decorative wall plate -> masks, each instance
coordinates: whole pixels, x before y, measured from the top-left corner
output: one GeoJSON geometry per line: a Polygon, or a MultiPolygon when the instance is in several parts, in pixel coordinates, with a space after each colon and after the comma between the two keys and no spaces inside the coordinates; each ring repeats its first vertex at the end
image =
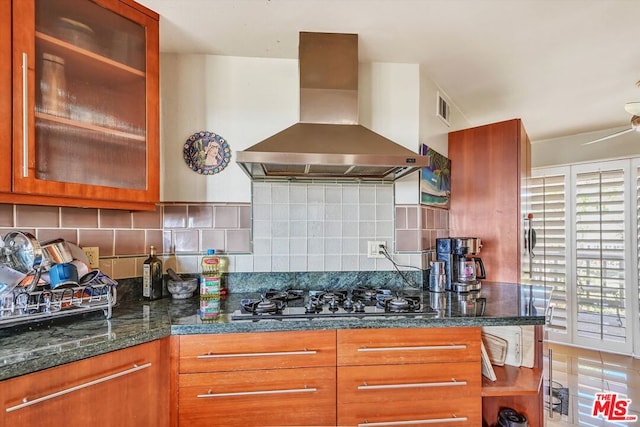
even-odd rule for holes
{"type": "Polygon", "coordinates": [[[231,150],[225,139],[215,133],[207,131],[201,131],[190,136],[186,141],[183,148],[183,156],[186,163],[194,172],[205,175],[211,175],[219,173],[229,164],[231,157],[231,150]]]}

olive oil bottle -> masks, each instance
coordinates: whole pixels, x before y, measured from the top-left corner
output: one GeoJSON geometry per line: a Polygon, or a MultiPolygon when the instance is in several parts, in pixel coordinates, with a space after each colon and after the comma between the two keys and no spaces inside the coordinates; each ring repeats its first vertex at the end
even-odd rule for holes
{"type": "Polygon", "coordinates": [[[154,246],[150,246],[149,257],[143,262],[143,297],[150,300],[154,300],[162,298],[163,284],[162,262],[156,255],[156,250],[154,246]]]}

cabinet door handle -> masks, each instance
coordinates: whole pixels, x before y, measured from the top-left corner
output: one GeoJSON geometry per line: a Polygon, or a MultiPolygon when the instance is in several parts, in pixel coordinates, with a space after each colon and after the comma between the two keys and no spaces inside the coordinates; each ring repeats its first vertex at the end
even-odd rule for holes
{"type": "Polygon", "coordinates": [[[240,353],[218,354],[214,354],[210,353],[196,356],[199,359],[222,358],[245,357],[251,357],[274,356],[304,355],[314,355],[318,352],[314,350],[302,350],[300,351],[293,351],[273,352],[251,353],[240,353]]]}
{"type": "Polygon", "coordinates": [[[467,381],[457,381],[453,378],[451,381],[441,382],[412,383],[402,384],[369,385],[365,381],[365,384],[358,386],[358,390],[375,390],[413,388],[426,388],[433,387],[456,386],[463,386],[467,385],[467,381]]]}
{"type": "Polygon", "coordinates": [[[358,348],[357,351],[360,352],[375,352],[398,351],[421,351],[444,350],[456,350],[465,349],[468,347],[465,345],[439,345],[437,346],[420,346],[398,347],[372,347],[374,348],[366,347],[358,348]]]}
{"type": "Polygon", "coordinates": [[[457,417],[453,414],[451,418],[430,419],[414,420],[398,421],[376,422],[369,422],[359,423],[357,427],[376,427],[391,426],[414,425],[430,424],[451,423],[464,422],[468,421],[468,417],[457,417]]]}
{"type": "Polygon", "coordinates": [[[31,400],[23,397],[23,403],[6,408],[6,412],[10,412],[24,408],[41,402],[65,395],[72,392],[76,391],[95,385],[145,369],[151,367],[153,363],[145,363],[147,364],[139,365],[135,364],[132,368],[119,372],[68,388],[31,400]]]}
{"type": "Polygon", "coordinates": [[[25,52],[22,53],[22,94],[23,102],[22,109],[23,119],[22,123],[23,139],[23,177],[28,177],[29,173],[28,167],[29,153],[29,112],[29,101],[28,78],[28,54],[25,52]]]}
{"type": "Polygon", "coordinates": [[[216,393],[211,393],[211,391],[205,394],[198,394],[196,398],[207,398],[226,397],[241,396],[264,395],[271,395],[293,393],[303,393],[316,392],[318,388],[302,388],[298,389],[290,389],[274,390],[252,391],[238,392],[216,393]]]}

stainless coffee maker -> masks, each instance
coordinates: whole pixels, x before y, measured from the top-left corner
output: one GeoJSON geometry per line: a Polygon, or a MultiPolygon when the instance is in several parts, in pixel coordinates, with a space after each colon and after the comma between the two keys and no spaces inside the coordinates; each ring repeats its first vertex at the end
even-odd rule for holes
{"type": "Polygon", "coordinates": [[[444,270],[446,274],[446,280],[445,289],[456,292],[468,292],[480,290],[481,286],[479,279],[486,279],[486,273],[482,260],[479,256],[481,245],[481,238],[469,237],[462,238],[442,238],[436,239],[436,257],[438,261],[444,262],[444,270]]]}

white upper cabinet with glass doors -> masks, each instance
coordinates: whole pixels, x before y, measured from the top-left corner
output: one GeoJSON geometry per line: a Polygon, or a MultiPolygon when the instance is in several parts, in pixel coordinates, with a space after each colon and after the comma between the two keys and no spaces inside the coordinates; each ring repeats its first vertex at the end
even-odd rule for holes
{"type": "Polygon", "coordinates": [[[130,0],[13,0],[13,108],[12,197],[28,203],[142,209],[152,209],[159,199],[158,28],[158,15],[130,0]]]}

